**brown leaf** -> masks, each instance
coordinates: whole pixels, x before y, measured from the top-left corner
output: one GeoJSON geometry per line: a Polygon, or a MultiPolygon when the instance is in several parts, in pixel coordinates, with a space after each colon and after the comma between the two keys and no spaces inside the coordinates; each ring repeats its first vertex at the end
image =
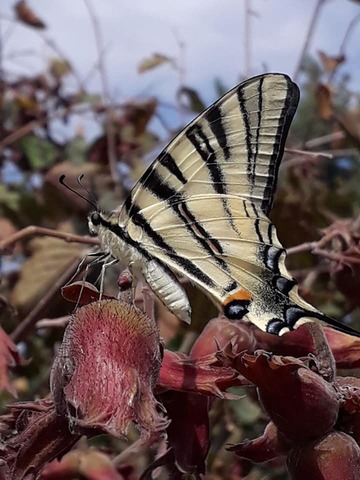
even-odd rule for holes
{"type": "Polygon", "coordinates": [[[318,51],[318,54],[325,70],[330,73],[334,72],[338,66],[342,64],[345,60],[346,59],[345,55],[341,54],[336,56],[328,56],[325,52],[321,51],[318,51]]]}
{"type": "Polygon", "coordinates": [[[49,61],[48,69],[52,76],[58,80],[72,72],[72,67],[68,61],[60,58],[54,58],[49,61]]]}
{"type": "Polygon", "coordinates": [[[21,365],[24,363],[20,356],[18,351],[16,347],[12,341],[0,326],[0,393],[2,390],[6,390],[15,396],[16,395],[16,391],[9,378],[8,368],[17,365],[21,365]]]}
{"type": "Polygon", "coordinates": [[[43,399],[39,401],[18,403],[10,406],[11,413],[0,417],[0,429],[2,440],[2,447],[0,453],[0,459],[4,462],[0,467],[0,476],[5,479],[20,480],[25,479],[34,480],[44,465],[63,453],[67,452],[80,437],[70,433],[66,419],[58,415],[55,410],[52,399],[43,399]]]}
{"type": "Polygon", "coordinates": [[[332,100],[332,96],[333,92],[329,86],[324,84],[318,84],[316,91],[316,95],[317,107],[318,115],[324,120],[329,120],[333,118],[334,114],[334,110],[332,100]]]}
{"type": "Polygon", "coordinates": [[[11,299],[14,305],[22,312],[28,312],[38,302],[64,271],[67,265],[77,258],[83,247],[74,243],[67,243],[59,239],[46,237],[48,238],[35,238],[29,242],[32,254],[23,265],[18,282],[16,284],[11,294],[11,299]]]}
{"type": "Polygon", "coordinates": [[[21,0],[15,4],[15,9],[16,15],[18,20],[29,26],[40,29],[46,28],[45,24],[35,13],[28,5],[25,0],[21,0]]]}
{"type": "Polygon", "coordinates": [[[174,61],[172,58],[162,54],[156,53],[155,53],[151,55],[151,56],[140,61],[137,68],[138,73],[144,73],[166,63],[173,63],[174,61]]]}
{"type": "Polygon", "coordinates": [[[345,132],[349,142],[353,144],[355,148],[360,149],[360,137],[359,133],[360,125],[360,110],[353,110],[337,115],[337,120],[341,129],[345,132]]]}
{"type": "Polygon", "coordinates": [[[65,455],[61,460],[62,461],[55,460],[46,466],[41,473],[41,480],[71,480],[76,477],[80,477],[85,480],[124,480],[124,478],[116,469],[113,465],[110,457],[96,450],[83,451],[79,450],[74,450],[65,455]]]}

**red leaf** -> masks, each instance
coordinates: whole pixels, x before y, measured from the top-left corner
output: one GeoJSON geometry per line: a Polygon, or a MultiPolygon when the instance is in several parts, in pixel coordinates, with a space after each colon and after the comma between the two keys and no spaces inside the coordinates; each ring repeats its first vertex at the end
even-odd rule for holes
{"type": "Polygon", "coordinates": [[[171,352],[165,349],[164,357],[157,386],[163,390],[177,390],[187,392],[199,393],[224,398],[231,399],[238,398],[231,394],[226,393],[226,389],[232,386],[241,385],[250,385],[248,381],[232,368],[221,364],[215,354],[207,355],[201,358],[195,359],[191,359],[184,354],[171,352]]]}
{"type": "Polygon", "coordinates": [[[248,459],[255,463],[259,463],[266,462],[275,458],[288,452],[289,448],[289,445],[279,431],[272,421],[267,426],[262,436],[253,440],[247,440],[239,444],[231,446],[227,450],[231,451],[240,457],[248,459]]]}
{"type": "Polygon", "coordinates": [[[21,358],[16,347],[12,341],[0,326],[0,391],[6,390],[16,397],[16,391],[14,387],[10,381],[8,371],[9,367],[17,365],[21,365],[25,362],[21,358]]]}

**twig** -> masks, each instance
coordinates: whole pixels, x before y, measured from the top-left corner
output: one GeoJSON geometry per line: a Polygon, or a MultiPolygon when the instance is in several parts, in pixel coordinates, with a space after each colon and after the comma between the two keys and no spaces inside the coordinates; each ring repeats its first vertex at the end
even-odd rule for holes
{"type": "Polygon", "coordinates": [[[244,74],[245,78],[248,78],[250,70],[250,42],[251,38],[250,29],[251,25],[250,20],[251,13],[250,0],[245,0],[244,7],[245,11],[244,18],[244,74]]]}
{"type": "Polygon", "coordinates": [[[344,36],[342,43],[339,50],[340,50],[340,54],[344,54],[345,52],[346,44],[348,41],[352,32],[352,31],[356,24],[357,23],[360,21],[360,14],[357,14],[351,21],[344,36]]]}
{"type": "Polygon", "coordinates": [[[114,126],[114,113],[111,105],[109,89],[106,72],[106,67],[104,59],[104,49],[103,45],[102,34],[96,13],[93,7],[91,0],[84,0],[93,28],[96,43],[98,58],[98,63],[101,82],[103,99],[106,106],[106,124],[107,146],[107,150],[110,172],[114,184],[117,185],[119,180],[119,175],[117,169],[117,161],[115,137],[114,126]]]}
{"type": "Polygon", "coordinates": [[[312,242],[306,242],[302,244],[292,247],[291,247],[286,250],[288,256],[289,255],[308,251],[312,251],[317,246],[318,242],[314,241],[312,242]]]}
{"type": "MultiPolygon", "coordinates": [[[[176,30],[174,30],[174,35],[178,45],[179,50],[179,54],[178,59],[174,64],[175,68],[178,73],[179,85],[179,91],[180,93],[185,85],[186,81],[186,67],[185,69],[186,61],[185,59],[186,55],[186,46],[185,42],[181,39],[176,30]]],[[[185,121],[185,116],[186,110],[181,102],[179,94],[178,96],[177,107],[178,111],[180,124],[182,127],[185,121]]]]}
{"type": "Polygon", "coordinates": [[[70,243],[77,243],[95,245],[99,245],[99,240],[95,237],[86,236],[82,236],[74,234],[50,229],[42,227],[34,226],[28,226],[12,235],[0,241],[0,253],[3,253],[10,248],[9,247],[13,245],[17,242],[27,237],[35,235],[40,236],[47,236],[62,239],[70,243]]]}
{"type": "Polygon", "coordinates": [[[318,146],[329,143],[335,140],[340,140],[345,138],[346,136],[344,132],[343,131],[340,131],[319,137],[313,139],[308,141],[304,144],[304,148],[309,149],[311,149],[318,146]]]}
{"type": "Polygon", "coordinates": [[[73,274],[76,270],[78,265],[79,259],[76,257],[67,268],[61,276],[60,276],[36,305],[33,309],[15,329],[10,336],[14,343],[17,343],[21,341],[31,332],[35,325],[37,321],[40,314],[50,302],[54,296],[58,294],[59,290],[68,280],[73,274]]]}
{"type": "Polygon", "coordinates": [[[316,24],[320,15],[321,10],[326,0],[318,0],[314,10],[309,26],[303,47],[301,51],[299,59],[293,75],[293,80],[296,82],[302,67],[304,59],[307,54],[308,49],[314,33],[316,24]]]}
{"type": "Polygon", "coordinates": [[[51,318],[45,318],[40,320],[36,322],[36,325],[35,325],[37,329],[48,328],[62,328],[66,327],[69,322],[69,318],[71,318],[67,315],[62,317],[50,319],[51,318]]]}

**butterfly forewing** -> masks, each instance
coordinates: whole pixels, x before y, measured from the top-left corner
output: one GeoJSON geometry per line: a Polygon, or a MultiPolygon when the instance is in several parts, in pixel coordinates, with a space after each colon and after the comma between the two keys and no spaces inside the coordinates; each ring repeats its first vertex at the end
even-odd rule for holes
{"type": "Polygon", "coordinates": [[[187,277],[206,292],[224,311],[229,318],[240,319],[246,314],[249,319],[265,331],[281,334],[314,317],[323,320],[328,319],[298,296],[295,283],[285,268],[285,252],[278,240],[275,229],[267,217],[274,198],[279,167],[287,134],[299,100],[299,89],[287,76],[279,74],[267,74],[247,81],[232,89],[185,128],[156,159],[132,190],[121,211],[118,222],[123,238],[138,250],[151,267],[151,274],[145,275],[155,293],[175,312],[168,299],[174,297],[166,283],[171,279],[171,270],[187,277]]]}

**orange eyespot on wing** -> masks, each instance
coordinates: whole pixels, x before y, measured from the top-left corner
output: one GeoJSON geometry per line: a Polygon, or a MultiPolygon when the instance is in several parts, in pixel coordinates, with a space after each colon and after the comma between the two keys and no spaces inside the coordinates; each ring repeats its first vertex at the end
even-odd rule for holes
{"type": "Polygon", "coordinates": [[[248,313],[248,308],[253,298],[250,293],[246,290],[240,289],[228,297],[226,299],[223,304],[224,315],[228,318],[233,320],[237,320],[242,319],[244,315],[248,313]]]}

